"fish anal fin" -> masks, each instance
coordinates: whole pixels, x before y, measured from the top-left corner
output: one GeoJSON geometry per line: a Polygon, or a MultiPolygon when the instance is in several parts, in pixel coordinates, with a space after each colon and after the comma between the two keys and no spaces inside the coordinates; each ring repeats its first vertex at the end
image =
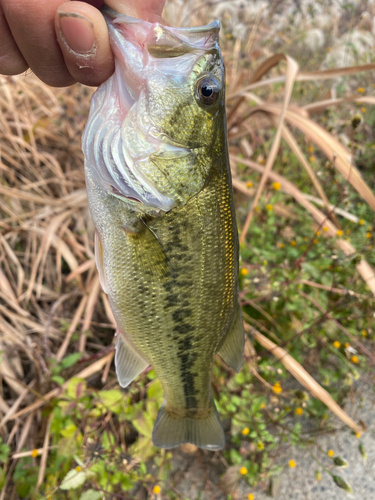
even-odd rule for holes
{"type": "Polygon", "coordinates": [[[103,248],[98,231],[96,229],[95,231],[95,258],[97,269],[98,270],[100,283],[104,292],[107,293],[107,286],[105,277],[104,264],[104,255],[103,248]]]}
{"type": "Polygon", "coordinates": [[[149,363],[142,358],[130,345],[120,332],[117,337],[115,360],[116,373],[121,387],[126,387],[141,373],[149,366],[149,363]]]}
{"type": "Polygon", "coordinates": [[[230,329],[224,340],[224,341],[218,353],[227,364],[237,372],[239,372],[243,364],[244,348],[244,334],[243,319],[239,306],[230,329]]]}
{"type": "Polygon", "coordinates": [[[211,407],[209,408],[205,417],[183,417],[174,415],[173,412],[168,411],[167,405],[163,403],[158,414],[153,431],[152,438],[154,445],[160,448],[172,448],[187,443],[193,444],[200,448],[211,450],[217,450],[222,449],[225,445],[225,438],[223,429],[213,401],[211,407]]]}

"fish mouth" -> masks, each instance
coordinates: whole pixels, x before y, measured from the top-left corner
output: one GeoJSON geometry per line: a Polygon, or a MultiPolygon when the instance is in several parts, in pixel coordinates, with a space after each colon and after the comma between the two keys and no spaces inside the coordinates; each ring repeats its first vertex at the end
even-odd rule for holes
{"type": "Polygon", "coordinates": [[[115,56],[115,73],[93,94],[89,117],[82,140],[82,147],[85,157],[85,165],[102,188],[116,197],[124,200],[137,211],[145,211],[149,213],[167,212],[176,206],[176,200],[159,191],[143,170],[144,161],[154,153],[175,150],[177,156],[186,150],[186,146],[175,142],[154,125],[147,108],[147,74],[150,70],[162,73],[167,78],[176,79],[176,65],[173,59],[178,57],[178,68],[180,76],[188,73],[198,56],[218,46],[218,36],[220,25],[218,21],[196,28],[171,28],[120,14],[105,6],[102,11],[108,27],[111,47],[115,56]]]}
{"type": "Polygon", "coordinates": [[[167,53],[171,54],[169,57],[177,56],[189,51],[198,49],[209,50],[217,45],[219,37],[220,25],[220,21],[214,21],[205,26],[175,28],[161,25],[160,23],[153,23],[119,13],[108,7],[104,6],[101,11],[110,29],[111,26],[121,27],[126,38],[147,49],[151,53],[163,52],[162,57],[168,57],[167,53]]]}
{"type": "MultiPolygon", "coordinates": [[[[118,13],[105,5],[101,10],[108,25],[111,47],[115,55],[116,66],[119,70],[118,74],[122,76],[122,81],[126,86],[126,92],[122,94],[124,110],[129,109],[139,97],[140,89],[144,88],[145,80],[144,70],[148,63],[150,55],[154,60],[155,68],[168,73],[168,61],[176,57],[185,56],[186,73],[193,57],[189,58],[189,54],[196,56],[200,51],[204,53],[218,46],[220,26],[220,21],[214,21],[207,25],[198,27],[178,28],[167,27],[157,23],[152,23],[118,13]]],[[[171,75],[174,75],[173,62],[169,62],[171,75]]]]}

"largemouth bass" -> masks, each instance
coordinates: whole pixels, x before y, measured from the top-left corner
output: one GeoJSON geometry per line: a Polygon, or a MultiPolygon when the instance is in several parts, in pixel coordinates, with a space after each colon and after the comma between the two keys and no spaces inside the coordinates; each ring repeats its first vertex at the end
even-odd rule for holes
{"type": "Polygon", "coordinates": [[[116,66],[115,74],[97,90],[92,99],[90,114],[83,138],[86,181],[90,208],[96,229],[95,254],[102,288],[107,293],[118,327],[115,362],[119,383],[124,388],[149,365],[153,367],[163,386],[165,397],[153,430],[153,442],[157,447],[170,448],[188,442],[207,449],[221,449],[226,442],[211,393],[210,384],[215,353],[219,353],[228,365],[237,371],[242,367],[244,334],[241,312],[238,301],[238,242],[227,148],[225,108],[225,77],[223,61],[218,43],[219,23],[215,22],[203,27],[176,29],[131,18],[108,9],[104,13],[108,25],[116,66]]]}

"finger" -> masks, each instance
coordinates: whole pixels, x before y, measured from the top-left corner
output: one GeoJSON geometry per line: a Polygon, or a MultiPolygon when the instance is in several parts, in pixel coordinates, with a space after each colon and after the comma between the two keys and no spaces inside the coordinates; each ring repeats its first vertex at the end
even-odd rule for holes
{"type": "Polygon", "coordinates": [[[77,1],[73,1],[62,4],[58,9],[56,15],[55,24],[56,34],[67,68],[74,79],[87,85],[97,86],[104,82],[114,72],[114,65],[113,56],[110,47],[107,27],[104,19],[100,11],[88,4],[77,1]]]}
{"type": "Polygon", "coordinates": [[[66,0],[1,0],[4,13],[11,32],[16,43],[24,58],[31,69],[38,77],[46,83],[52,86],[66,86],[75,82],[66,67],[65,62],[55,35],[54,24],[55,15],[57,8],[66,0]]]}
{"type": "Polygon", "coordinates": [[[105,4],[116,11],[130,16],[146,20],[153,23],[156,22],[160,22],[162,13],[166,0],[149,0],[145,1],[135,0],[105,0],[105,4]]]}
{"type": "Polygon", "coordinates": [[[7,75],[17,75],[27,70],[28,66],[24,58],[18,48],[14,40],[3,12],[3,11],[0,5],[0,74],[7,75]]]}

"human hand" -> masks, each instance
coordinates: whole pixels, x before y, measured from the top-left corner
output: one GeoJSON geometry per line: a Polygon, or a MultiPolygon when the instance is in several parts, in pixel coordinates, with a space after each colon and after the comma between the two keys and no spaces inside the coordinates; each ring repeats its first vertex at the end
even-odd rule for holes
{"type": "Polygon", "coordinates": [[[166,0],[90,0],[80,1],[58,0],[0,0],[0,74],[11,75],[20,74],[29,68],[43,81],[52,86],[68,86],[77,81],[90,86],[97,86],[104,82],[114,71],[113,55],[110,48],[107,27],[104,19],[98,8],[105,3],[116,11],[153,22],[159,21],[166,0]]]}

